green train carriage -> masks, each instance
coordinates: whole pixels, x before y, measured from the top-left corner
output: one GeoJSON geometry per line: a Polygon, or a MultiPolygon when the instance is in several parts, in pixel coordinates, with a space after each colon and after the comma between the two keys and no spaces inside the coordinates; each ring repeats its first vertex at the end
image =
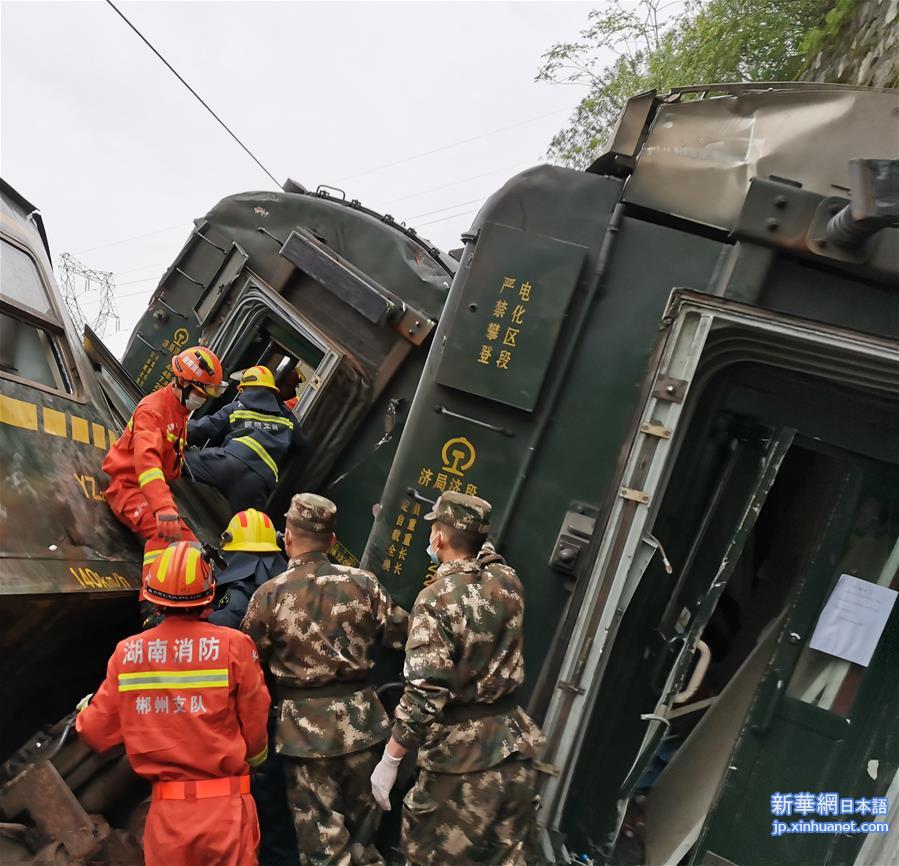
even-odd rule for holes
{"type": "Polygon", "coordinates": [[[899,95],[894,91],[786,84],[687,88],[631,99],[605,152],[586,172],[540,165],[513,178],[486,202],[472,225],[362,560],[405,603],[411,603],[428,575],[427,528],[409,520],[447,489],[477,492],[494,504],[494,541],[522,577],[527,596],[525,626],[528,709],[544,727],[548,743],[541,758],[541,849],[547,861],[706,866],[890,862],[897,857],[895,834],[772,835],[772,794],[842,791],[844,798],[897,798],[899,691],[899,609],[880,625],[867,665],[809,646],[836,584],[890,600],[899,586],[899,295],[899,95]]]}

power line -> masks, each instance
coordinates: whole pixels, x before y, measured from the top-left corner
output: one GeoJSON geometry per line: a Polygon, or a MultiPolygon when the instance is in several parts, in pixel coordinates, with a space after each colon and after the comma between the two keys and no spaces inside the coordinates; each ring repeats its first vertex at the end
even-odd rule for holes
{"type": "MultiPolygon", "coordinates": [[[[142,289],[122,294],[115,294],[115,300],[117,301],[128,298],[143,295],[149,296],[146,289],[142,289]]],[[[99,299],[91,298],[84,302],[85,305],[90,304],[97,303],[99,299]]],[[[118,285],[127,285],[134,284],[138,282],[146,282],[143,280],[139,281],[135,281],[118,285]]]]}
{"type": "Polygon", "coordinates": [[[123,286],[130,285],[152,281],[158,282],[160,278],[159,276],[150,276],[148,277],[142,278],[124,282],[118,284],[119,287],[123,286]]]}
{"type": "Polygon", "coordinates": [[[520,161],[517,162],[490,170],[490,171],[454,181],[449,183],[419,191],[379,203],[380,206],[383,207],[433,192],[440,191],[470,181],[483,178],[502,171],[506,171],[512,168],[520,165],[520,161]]]}
{"type": "MultiPolygon", "coordinates": [[[[459,213],[451,214],[441,218],[418,224],[420,226],[426,226],[446,221],[455,218],[474,214],[478,210],[470,210],[459,213]]],[[[118,283],[117,288],[130,285],[134,285],[154,281],[158,281],[158,277],[154,276],[118,283]]],[[[117,300],[145,294],[147,290],[143,289],[123,294],[115,294],[117,300]]],[[[457,207],[481,201],[480,199],[469,202],[462,202],[449,206],[450,208],[457,207]]],[[[442,208],[428,213],[439,213],[449,208],[442,208]]],[[[128,273],[140,270],[144,268],[137,268],[121,273],[128,273]]],[[[86,302],[93,303],[93,299],[86,302]]]]}
{"type": "MultiPolygon", "coordinates": [[[[482,173],[453,181],[439,186],[417,191],[400,197],[389,200],[380,204],[380,208],[416,197],[456,186],[467,182],[485,177],[520,165],[520,161],[482,173]]],[[[177,229],[189,228],[193,223],[179,223],[179,224],[124,238],[85,249],[79,250],[74,253],[78,255],[145,238],[177,229]]],[[[133,271],[118,272],[119,276],[133,271]]],[[[433,212],[417,215],[417,216],[428,215],[433,212]]],[[[416,216],[408,218],[413,220],[416,216]]],[[[141,269],[131,269],[135,271],[141,269]]]]}
{"type": "Polygon", "coordinates": [[[482,196],[476,199],[452,204],[444,207],[410,216],[406,220],[407,222],[418,218],[444,212],[455,208],[467,205],[479,203],[485,200],[482,196]]]}
{"type": "MultiPolygon", "coordinates": [[[[146,277],[117,283],[117,288],[124,286],[132,285],[154,281],[158,282],[160,278],[157,274],[146,277]]],[[[137,268],[117,273],[116,276],[146,269],[146,267],[158,267],[163,268],[167,266],[163,264],[161,265],[146,266],[143,268],[137,268]]],[[[123,295],[116,294],[116,298],[122,298],[132,296],[136,293],[133,292],[123,295]]],[[[94,302],[91,300],[86,303],[94,302]]]]}
{"type": "MultiPolygon", "coordinates": [[[[201,104],[275,184],[280,189],[280,185],[272,174],[202,98],[172,66],[127,17],[119,10],[111,0],[105,0],[115,12],[201,104]]],[[[501,127],[427,151],[412,155],[396,161],[371,168],[355,174],[338,178],[336,182],[356,178],[441,152],[549,117],[566,112],[569,109],[560,109],[501,127]]],[[[185,227],[184,222],[180,224],[84,249],[76,251],[78,255],[144,238],[185,227]]],[[[462,179],[427,190],[415,192],[389,201],[384,204],[391,204],[431,192],[447,188],[472,180],[487,176],[503,169],[499,168],[481,174],[462,179]]],[[[417,215],[421,216],[437,213],[448,208],[444,208],[417,215]]],[[[130,273],[139,269],[133,269],[123,273],[130,273]]],[[[440,220],[422,224],[427,225],[440,220]]]]}
{"type": "Polygon", "coordinates": [[[193,224],[179,223],[179,224],[155,230],[142,234],[125,238],[115,241],[102,244],[94,247],[76,251],[76,254],[81,255],[85,253],[117,245],[163,233],[177,229],[183,229],[193,224]]]}
{"type": "MultiPolygon", "coordinates": [[[[445,211],[472,204],[480,203],[486,200],[483,196],[476,199],[455,203],[444,207],[414,215],[408,218],[410,220],[441,213],[445,211]]],[[[116,272],[116,277],[152,268],[165,268],[168,263],[158,263],[134,268],[124,271],[116,272]]],[[[119,287],[157,280],[156,275],[129,281],[116,283],[119,287]]],[[[467,211],[460,214],[452,214],[444,219],[450,219],[456,216],[463,216],[477,211],[467,211]]],[[[419,224],[426,226],[443,220],[434,220],[419,224]]],[[[125,295],[116,295],[122,298],[140,294],[132,292],[125,295]]]]}
{"type": "Polygon", "coordinates": [[[153,268],[164,268],[169,266],[170,262],[165,262],[161,263],[156,263],[144,266],[134,268],[124,271],[115,271],[117,277],[153,268]]]}
{"type": "Polygon", "coordinates": [[[434,149],[407,157],[353,174],[337,178],[335,182],[339,182],[360,177],[418,159],[478,140],[552,116],[563,113],[570,113],[570,107],[550,112],[525,120],[489,131],[469,138],[450,143],[434,149]]]}
{"type": "Polygon", "coordinates": [[[105,0],[108,4],[163,63],[217,121],[274,183],[276,188],[280,189],[281,185],[262,163],[199,95],[121,11],[115,5],[111,0],[105,0]]]}
{"type": "MultiPolygon", "coordinates": [[[[478,210],[468,210],[418,224],[421,227],[436,224],[449,220],[474,214],[478,210]]],[[[115,300],[121,300],[142,295],[148,297],[152,292],[148,293],[147,288],[121,294],[116,293],[115,300]]],[[[134,285],[158,280],[156,276],[148,277],[116,284],[118,288],[129,285],[134,285]]],[[[458,207],[472,202],[460,203],[449,207],[458,207]]],[[[95,299],[90,299],[84,303],[89,304],[97,302],[95,299]]],[[[430,212],[431,213],[437,213],[447,208],[444,208],[439,210],[430,212]]],[[[142,268],[132,270],[141,270],[142,268]]],[[[122,273],[129,273],[130,271],[122,273]]]]}
{"type": "MultiPolygon", "coordinates": [[[[487,196],[456,203],[440,208],[416,214],[406,219],[410,220],[441,213],[455,208],[486,201],[487,196]]],[[[504,166],[482,174],[463,179],[435,188],[403,197],[409,198],[422,194],[453,186],[471,180],[477,179],[499,171],[507,169],[512,166],[504,166]]],[[[109,246],[145,237],[176,228],[183,228],[184,224],[179,225],[109,243],[102,246],[109,246]]],[[[164,268],[168,263],[163,262],[134,268],[124,271],[115,272],[117,277],[137,272],[151,268],[164,268]]],[[[470,210],[455,214],[451,214],[440,219],[419,223],[420,227],[434,224],[458,217],[464,216],[477,212],[470,210]]],[[[137,284],[157,280],[156,275],[119,283],[118,287],[137,284]]],[[[142,294],[144,290],[121,295],[117,294],[116,298],[127,298],[142,294]]],[[[103,247],[94,247],[98,249],[103,247]]]]}
{"type": "Polygon", "coordinates": [[[463,212],[449,215],[444,217],[418,224],[415,228],[420,228],[426,226],[442,222],[459,217],[462,217],[477,213],[477,210],[471,210],[463,212]]]}
{"type": "MultiPolygon", "coordinates": [[[[415,219],[440,213],[460,207],[485,201],[485,197],[478,197],[477,199],[454,203],[444,207],[413,215],[407,219],[409,220],[415,219]]],[[[168,263],[158,263],[116,272],[117,277],[137,272],[151,268],[161,268],[166,267],[168,263]]],[[[144,278],[118,283],[119,287],[157,279],[154,275],[144,278]]],[[[438,221],[430,221],[422,225],[427,225],[438,221]]],[[[122,295],[121,297],[126,297],[129,295],[122,295]]],[[[470,213],[474,211],[469,211],[465,213],[470,213]]],[[[453,215],[446,218],[452,218],[453,215]]]]}

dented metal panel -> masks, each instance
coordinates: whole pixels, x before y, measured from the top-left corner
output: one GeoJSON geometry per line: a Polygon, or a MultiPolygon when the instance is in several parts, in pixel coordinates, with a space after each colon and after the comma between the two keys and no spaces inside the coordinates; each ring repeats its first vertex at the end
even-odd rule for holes
{"type": "Polygon", "coordinates": [[[899,158],[899,140],[896,135],[896,117],[899,110],[899,92],[866,88],[783,85],[762,89],[743,89],[721,96],[659,105],[624,198],[631,203],[726,230],[735,228],[751,179],[773,175],[799,183],[805,189],[825,196],[849,190],[849,160],[860,157],[899,158]],[[826,141],[825,149],[809,143],[826,141]]]}

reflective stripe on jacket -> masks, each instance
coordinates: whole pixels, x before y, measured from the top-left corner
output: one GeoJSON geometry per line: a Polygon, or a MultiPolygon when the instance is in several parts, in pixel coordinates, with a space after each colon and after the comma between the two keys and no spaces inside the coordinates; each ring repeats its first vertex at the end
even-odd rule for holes
{"type": "Polygon", "coordinates": [[[88,706],[76,717],[76,730],[91,748],[101,752],[123,741],[134,772],[151,781],[211,779],[248,773],[249,766],[264,760],[267,743],[266,723],[270,701],[253,642],[236,630],[223,628],[189,616],[167,616],[159,626],[120,642],[108,663],[107,676],[88,706]]]}
{"type": "Polygon", "coordinates": [[[226,405],[213,414],[188,422],[188,442],[194,445],[223,446],[227,452],[249,466],[265,478],[278,480],[279,472],[291,450],[298,451],[305,445],[305,439],[294,416],[269,388],[249,387],[244,389],[237,400],[226,405]]]}
{"type": "Polygon", "coordinates": [[[122,435],[110,448],[101,467],[111,478],[111,485],[140,487],[154,513],[163,508],[175,508],[169,483],[181,475],[182,452],[186,443],[186,427],[188,412],[170,386],[166,386],[144,397],[138,404],[122,435]]]}

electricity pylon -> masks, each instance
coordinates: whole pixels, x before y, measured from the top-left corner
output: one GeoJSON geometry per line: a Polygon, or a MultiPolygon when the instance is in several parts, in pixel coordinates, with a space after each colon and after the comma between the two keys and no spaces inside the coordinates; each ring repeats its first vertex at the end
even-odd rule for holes
{"type": "Polygon", "coordinates": [[[114,274],[89,268],[68,253],[63,253],[60,257],[60,273],[62,294],[78,331],[82,333],[87,323],[99,337],[103,337],[110,318],[120,321],[114,298],[115,288],[114,274]],[[84,313],[82,304],[99,301],[99,309],[91,322],[84,313]]]}

